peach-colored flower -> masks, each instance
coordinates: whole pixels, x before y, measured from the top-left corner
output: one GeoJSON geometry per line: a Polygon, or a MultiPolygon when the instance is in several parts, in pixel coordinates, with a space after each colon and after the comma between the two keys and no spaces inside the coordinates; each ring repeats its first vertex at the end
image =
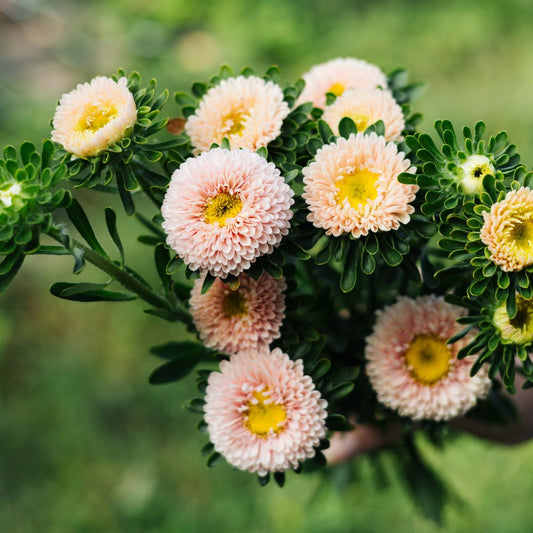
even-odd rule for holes
{"type": "Polygon", "coordinates": [[[316,65],[309,71],[302,76],[306,84],[304,89],[298,99],[297,104],[309,101],[319,108],[324,109],[326,105],[326,93],[332,93],[338,96],[342,95],[346,90],[356,87],[374,88],[378,87],[387,88],[387,79],[385,75],[378,67],[367,62],[356,58],[337,58],[321,64],[316,65]]]}
{"type": "Polygon", "coordinates": [[[225,137],[229,140],[231,148],[247,148],[255,150],[266,145],[280,135],[282,123],[290,111],[288,105],[283,99],[283,93],[280,87],[274,83],[254,76],[246,77],[241,76],[222,80],[220,84],[210,89],[200,102],[195,114],[186,119],[186,130],[197,153],[208,150],[213,143],[220,144],[225,137]]]}
{"type": "Polygon", "coordinates": [[[510,191],[503,200],[492,205],[490,212],[483,212],[484,222],[480,232],[481,241],[487,246],[491,255],[490,259],[504,271],[519,271],[533,264],[533,191],[527,187],[523,187],[517,190],[510,191]]]}
{"type": "Polygon", "coordinates": [[[208,432],[215,449],[232,465],[239,469],[257,473],[263,476],[270,472],[282,471],[297,467],[300,462],[315,455],[315,449],[326,432],[325,422],[327,402],[320,395],[309,376],[304,375],[302,360],[293,361],[276,347],[271,353],[267,350],[259,352],[251,351],[232,357],[230,361],[221,361],[220,372],[212,372],[209,377],[204,409],[208,432]]]}
{"type": "Polygon", "coordinates": [[[396,177],[403,172],[414,173],[415,168],[410,166],[410,162],[394,143],[387,143],[384,138],[373,133],[369,135],[359,133],[346,139],[340,138],[334,143],[324,146],[316,152],[315,161],[303,170],[305,184],[303,197],[308,205],[310,212],[307,219],[317,227],[325,229],[327,234],[337,236],[350,233],[356,238],[372,232],[395,230],[399,228],[400,223],[407,224],[414,209],[410,204],[415,198],[418,186],[401,184],[396,177]]]}
{"type": "Polygon", "coordinates": [[[326,107],[322,119],[326,121],[336,135],[339,135],[338,124],[343,117],[351,118],[355,123],[359,132],[364,132],[367,127],[380,120],[384,122],[385,130],[384,138],[388,141],[396,141],[401,139],[401,135],[405,125],[402,109],[389,91],[376,88],[356,88],[345,91],[332,105],[326,107]]]}
{"type": "Polygon", "coordinates": [[[127,86],[127,79],[123,77],[117,81],[104,77],[96,77],[89,83],[79,84],[76,89],[62,96],[55,112],[53,123],[52,140],[62,145],[66,151],[80,157],[88,157],[93,156],[125,137],[135,124],[137,119],[137,111],[133,96],[127,86]]]}
{"type": "Polygon", "coordinates": [[[483,398],[489,391],[491,382],[484,367],[474,376],[470,378],[470,370],[477,356],[469,356],[461,360],[457,359],[458,351],[472,341],[476,334],[470,333],[451,345],[446,341],[464,327],[456,323],[456,319],[465,314],[465,310],[445,302],[443,298],[432,295],[413,299],[402,297],[394,304],[377,313],[377,319],[372,333],[367,339],[365,354],[367,361],[366,372],[380,402],[406,416],[415,419],[446,420],[463,414],[474,406],[478,398],[483,398]]]}
{"type": "Polygon", "coordinates": [[[277,168],[256,153],[246,149],[232,150],[217,148],[203,153],[199,157],[186,160],[172,176],[161,210],[164,219],[163,227],[167,234],[167,243],[181,257],[191,270],[208,270],[212,275],[224,278],[229,274],[236,275],[245,270],[260,256],[271,253],[289,231],[293,200],[293,191],[284,181],[277,168]]]}
{"type": "Polygon", "coordinates": [[[273,340],[279,337],[285,309],[285,294],[286,284],[284,280],[277,280],[265,272],[257,281],[244,273],[239,276],[239,287],[233,291],[228,285],[217,279],[213,285],[205,294],[200,294],[205,275],[196,280],[191,294],[190,307],[194,322],[201,338],[206,346],[231,354],[235,354],[247,350],[268,347],[273,340]]]}

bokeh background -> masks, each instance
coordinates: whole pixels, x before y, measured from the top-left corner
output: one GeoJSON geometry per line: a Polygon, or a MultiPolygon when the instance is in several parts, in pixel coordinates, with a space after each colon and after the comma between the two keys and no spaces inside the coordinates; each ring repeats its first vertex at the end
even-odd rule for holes
{"type": "MultiPolygon", "coordinates": [[[[286,488],[259,487],[254,477],[219,464],[209,471],[199,451],[206,438],[195,430],[196,417],[180,407],[194,393],[193,378],[177,385],[150,387],[146,378],[159,361],[148,354],[148,346],[182,338],[183,330],[142,313],[142,303],[82,304],[55,299],[46,289],[53,281],[73,281],[68,258],[30,257],[8,292],[0,297],[0,531],[11,532],[211,532],[385,532],[478,531],[516,533],[531,531],[533,520],[533,442],[509,449],[462,435],[440,453],[426,446],[425,456],[457,496],[445,509],[445,524],[441,529],[420,515],[385,455],[383,465],[391,482],[384,487],[365,456],[356,460],[357,481],[346,484],[346,470],[334,468],[329,475],[288,476],[286,488]]],[[[449,118],[462,125],[485,119],[490,133],[506,128],[530,167],[533,160],[533,3],[529,0],[376,0],[360,1],[334,0],[202,0],[92,0],[0,0],[0,144],[39,141],[50,132],[49,122],[60,94],[97,75],[111,75],[119,67],[139,70],[146,80],[153,76],[173,93],[215,73],[223,62],[239,69],[248,65],[261,72],[272,63],[280,64],[285,79],[296,79],[312,65],[339,56],[359,57],[380,65],[386,72],[400,65],[410,70],[412,80],[428,82],[427,94],[414,106],[426,116],[421,128],[429,131],[436,118],[449,118]]],[[[123,217],[118,221],[131,248],[129,261],[150,278],[150,258],[135,240],[136,222],[123,217]]],[[[103,208],[111,200],[96,193],[83,196],[98,222],[103,222],[103,208]]],[[[176,111],[170,103],[164,111],[170,116],[176,111]]]]}

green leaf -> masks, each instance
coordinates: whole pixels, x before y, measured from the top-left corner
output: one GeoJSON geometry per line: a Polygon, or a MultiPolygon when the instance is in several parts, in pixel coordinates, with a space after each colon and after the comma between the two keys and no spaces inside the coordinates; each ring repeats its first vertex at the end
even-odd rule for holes
{"type": "Polygon", "coordinates": [[[391,244],[387,242],[387,243],[383,240],[380,247],[380,251],[381,255],[386,263],[390,266],[395,267],[399,265],[402,261],[403,257],[401,253],[394,249],[391,244]]]}
{"type": "Polygon", "coordinates": [[[104,301],[129,301],[137,298],[136,294],[107,290],[105,287],[109,284],[80,283],[56,282],[50,287],[50,291],[53,295],[66,300],[85,302],[104,301]]]}
{"type": "Polygon", "coordinates": [[[338,126],[339,134],[343,137],[347,139],[351,134],[357,134],[357,128],[355,122],[351,118],[347,117],[343,117],[340,121],[338,126]]]}
{"type": "Polygon", "coordinates": [[[344,415],[338,414],[330,414],[326,420],[326,425],[329,430],[334,431],[348,431],[354,428],[348,421],[344,415]]]}
{"type": "Polygon", "coordinates": [[[216,277],[211,275],[208,271],[202,285],[201,293],[202,295],[206,293],[212,286],[216,280],[216,277]]]}
{"type": "Polygon", "coordinates": [[[80,234],[94,251],[98,253],[104,257],[108,258],[106,253],[98,241],[90,223],[85,213],[80,204],[76,199],[72,199],[70,206],[66,210],[69,217],[80,234]]]}
{"type": "Polygon", "coordinates": [[[317,381],[318,380],[328,373],[331,367],[331,363],[329,359],[321,358],[315,364],[312,368],[309,373],[313,379],[313,380],[317,381]]]}
{"type": "Polygon", "coordinates": [[[319,133],[322,140],[323,144],[328,144],[333,140],[334,136],[333,132],[329,126],[324,120],[320,119],[317,123],[319,133]]]}
{"type": "Polygon", "coordinates": [[[4,273],[0,275],[0,294],[4,293],[11,282],[14,278],[18,272],[23,262],[25,257],[23,254],[19,254],[14,261],[10,260],[9,269],[6,268],[4,273]]]}
{"type": "Polygon", "coordinates": [[[116,220],[116,215],[112,208],[106,207],[105,210],[105,218],[108,231],[110,235],[120,254],[121,260],[120,264],[123,266],[125,262],[125,256],[123,246],[117,229],[116,220]]]}
{"type": "Polygon", "coordinates": [[[324,395],[329,402],[331,402],[342,398],[350,394],[354,387],[354,383],[349,382],[345,382],[337,385],[331,389],[326,393],[324,395]]]}
{"type": "Polygon", "coordinates": [[[205,353],[205,348],[200,344],[188,341],[182,342],[171,342],[150,348],[150,352],[155,355],[165,359],[169,359],[169,361],[156,369],[151,374],[149,380],[150,384],[162,384],[181,380],[192,372],[205,353]]]}
{"type": "Polygon", "coordinates": [[[168,263],[170,259],[169,251],[164,243],[158,243],[154,250],[154,255],[157,271],[160,278],[162,282],[165,292],[167,293],[170,291],[171,281],[166,269],[168,263]]]}
{"type": "Polygon", "coordinates": [[[345,293],[352,291],[356,284],[357,279],[358,261],[357,262],[359,247],[359,243],[355,243],[350,241],[344,255],[343,267],[340,284],[340,288],[345,293]]]}
{"type": "Polygon", "coordinates": [[[207,466],[210,468],[212,467],[216,464],[223,461],[224,459],[222,455],[217,452],[213,452],[208,458],[207,462],[207,466]]]}

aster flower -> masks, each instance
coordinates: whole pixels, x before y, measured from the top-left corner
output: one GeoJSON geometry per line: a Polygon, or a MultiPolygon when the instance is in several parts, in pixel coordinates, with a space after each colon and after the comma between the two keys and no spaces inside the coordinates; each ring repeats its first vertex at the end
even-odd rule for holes
{"type": "Polygon", "coordinates": [[[347,90],[355,87],[374,88],[378,87],[387,88],[387,79],[385,75],[378,67],[363,60],[352,58],[338,58],[315,66],[302,76],[306,84],[296,103],[311,101],[315,107],[324,109],[326,105],[326,93],[331,93],[340,96],[347,90]]]}
{"type": "Polygon", "coordinates": [[[220,372],[212,372],[209,377],[206,393],[204,410],[208,433],[216,451],[225,457],[230,464],[239,469],[258,473],[261,477],[270,472],[278,472],[297,467],[299,463],[315,455],[315,449],[326,432],[325,422],[327,402],[322,399],[309,376],[304,375],[302,360],[293,361],[278,348],[271,351],[250,351],[236,356],[229,361],[221,361],[220,372]]]}
{"type": "Polygon", "coordinates": [[[37,151],[32,143],[24,142],[18,150],[12,146],[7,146],[2,157],[0,155],[0,257],[4,256],[0,264],[0,293],[5,290],[21,266],[27,253],[35,252],[39,247],[40,234],[49,230],[51,223],[51,213],[57,209],[68,206],[71,200],[70,193],[65,189],[57,187],[64,178],[66,173],[65,165],[59,164],[53,170],[50,166],[54,151],[54,144],[48,140],[44,140],[42,150],[37,151]]]}
{"type": "Polygon", "coordinates": [[[446,420],[463,414],[488,393],[491,383],[485,370],[481,369],[475,376],[470,377],[470,372],[476,357],[472,356],[457,360],[458,351],[471,341],[475,335],[469,333],[453,344],[447,344],[447,340],[461,330],[455,319],[465,314],[464,310],[447,303],[441,297],[425,296],[414,299],[402,297],[394,304],[377,313],[377,319],[372,333],[367,339],[365,354],[367,361],[366,371],[380,402],[389,407],[398,411],[401,416],[408,416],[415,420],[446,420]]]}
{"type": "Polygon", "coordinates": [[[516,147],[508,142],[507,133],[501,132],[485,141],[483,137],[485,129],[484,122],[478,122],[473,131],[467,127],[463,128],[462,140],[449,120],[435,122],[435,127],[443,144],[439,148],[429,134],[419,133],[406,136],[406,142],[419,160],[419,174],[411,177],[407,176],[402,177],[403,183],[418,183],[426,196],[420,210],[429,217],[440,212],[443,219],[446,214],[456,211],[460,212],[465,202],[477,201],[486,190],[484,183],[487,176],[493,176],[496,182],[502,182],[512,179],[520,164],[520,157],[516,152],[516,147]]]}
{"type": "Polygon", "coordinates": [[[533,343],[533,298],[527,299],[518,294],[516,297],[516,312],[515,316],[511,318],[508,313],[506,304],[501,304],[495,309],[492,320],[495,327],[499,332],[502,342],[505,344],[528,345],[533,343]]]}
{"type": "Polygon", "coordinates": [[[260,256],[271,253],[288,232],[292,215],[293,191],[284,181],[276,167],[254,152],[247,150],[229,150],[217,148],[186,161],[174,172],[162,206],[163,227],[167,235],[167,242],[192,270],[205,270],[214,276],[225,278],[230,274],[237,275],[248,268],[260,256]]]}
{"type": "Polygon", "coordinates": [[[398,147],[373,133],[367,136],[359,133],[346,139],[340,138],[334,143],[322,147],[316,154],[315,161],[303,170],[305,184],[303,197],[308,205],[310,212],[307,219],[317,227],[326,229],[326,234],[336,236],[350,234],[355,238],[366,235],[370,232],[397,230],[401,224],[407,224],[414,209],[410,204],[415,198],[418,187],[414,185],[403,185],[397,179],[400,173],[415,171],[402,152],[398,152],[398,147]]]}
{"type": "Polygon", "coordinates": [[[133,129],[137,119],[137,111],[134,99],[127,85],[127,79],[123,77],[116,81],[110,78],[102,77],[96,77],[89,83],[79,84],[76,89],[62,96],[55,112],[53,123],[52,140],[62,145],[66,151],[83,158],[94,156],[123,138],[133,129]]]}
{"type": "Polygon", "coordinates": [[[405,123],[401,107],[397,103],[389,91],[372,88],[356,88],[345,91],[332,105],[326,107],[322,118],[332,129],[335,134],[339,135],[338,124],[343,117],[351,118],[356,125],[359,132],[364,132],[367,127],[380,120],[384,122],[385,130],[384,138],[388,141],[395,141],[400,140],[405,123]]]}
{"type": "Polygon", "coordinates": [[[212,287],[203,295],[201,291],[205,275],[197,279],[192,290],[190,302],[191,313],[200,337],[206,346],[231,354],[268,347],[272,341],[280,336],[280,328],[284,317],[286,285],[284,279],[277,280],[265,272],[257,281],[245,274],[239,275],[239,287],[234,290],[217,278],[212,287]]]}
{"type": "Polygon", "coordinates": [[[208,91],[201,100],[195,114],[188,117],[185,128],[197,153],[208,150],[213,143],[220,144],[224,138],[228,138],[232,148],[248,148],[254,151],[266,145],[280,135],[283,121],[290,111],[280,87],[274,83],[255,76],[237,76],[239,77],[225,79],[208,91]]]}
{"type": "Polygon", "coordinates": [[[460,178],[460,183],[463,191],[467,194],[473,195],[481,193],[483,190],[483,179],[487,174],[495,175],[495,168],[488,156],[474,154],[467,158],[465,162],[460,167],[462,171],[462,178],[460,178]]]}
{"type": "Polygon", "coordinates": [[[504,271],[509,272],[519,271],[533,264],[533,191],[527,187],[523,187],[518,190],[510,191],[503,200],[492,205],[489,212],[483,212],[484,222],[480,232],[481,241],[487,246],[490,253],[490,259],[504,271]]]}

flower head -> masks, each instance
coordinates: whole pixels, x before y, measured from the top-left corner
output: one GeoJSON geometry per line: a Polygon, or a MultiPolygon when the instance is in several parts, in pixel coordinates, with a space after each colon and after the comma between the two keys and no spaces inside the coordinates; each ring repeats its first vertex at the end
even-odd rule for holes
{"type": "Polygon", "coordinates": [[[6,187],[0,188],[0,202],[2,202],[4,208],[8,208],[12,206],[13,202],[20,194],[22,190],[20,184],[16,182],[12,182],[6,189],[6,187]]]}
{"type": "Polygon", "coordinates": [[[400,139],[405,123],[401,108],[389,91],[375,88],[355,88],[346,91],[331,105],[326,107],[323,118],[337,135],[339,134],[338,125],[343,117],[351,118],[356,125],[359,132],[364,132],[368,127],[381,119],[385,125],[385,140],[390,141],[396,141],[400,139]]]}
{"type": "Polygon", "coordinates": [[[191,294],[190,305],[194,323],[205,346],[233,354],[244,351],[268,347],[272,341],[280,336],[280,328],[284,317],[285,305],[284,291],[286,287],[285,281],[272,278],[269,274],[264,273],[257,281],[245,274],[239,275],[239,287],[233,291],[228,285],[217,279],[213,285],[205,294],[200,294],[204,277],[197,279],[191,294]]]}
{"type": "Polygon", "coordinates": [[[62,145],[65,150],[79,157],[88,157],[93,156],[104,150],[126,136],[129,130],[135,125],[137,118],[137,111],[133,96],[127,86],[127,79],[123,77],[117,81],[104,77],[96,77],[89,83],[79,84],[76,89],[62,96],[55,112],[53,123],[52,140],[62,145]]]}
{"type": "Polygon", "coordinates": [[[504,271],[519,271],[533,264],[533,191],[527,187],[523,187],[517,190],[510,191],[503,200],[492,205],[490,212],[483,212],[484,222],[480,232],[481,241],[487,246],[491,255],[490,259],[504,271]]]}
{"type": "Polygon", "coordinates": [[[508,315],[505,302],[495,309],[492,320],[494,325],[499,332],[503,343],[506,344],[527,345],[533,343],[533,298],[527,299],[517,294],[516,297],[516,304],[517,310],[516,314],[512,319],[508,315]]]}
{"type": "Polygon", "coordinates": [[[472,194],[481,193],[483,190],[483,178],[489,174],[495,175],[495,168],[490,159],[484,155],[474,154],[469,157],[460,167],[462,171],[461,185],[464,192],[468,194],[472,194]]]}
{"type": "Polygon", "coordinates": [[[303,364],[301,360],[293,361],[278,348],[271,351],[250,351],[234,357],[229,361],[223,361],[220,366],[221,372],[212,372],[209,377],[204,409],[208,431],[215,450],[224,456],[229,463],[237,468],[264,475],[270,472],[282,471],[297,467],[298,463],[315,455],[315,448],[326,433],[325,423],[327,402],[321,398],[310,377],[303,374],[303,364]]]}
{"type": "Polygon", "coordinates": [[[456,358],[458,351],[473,339],[473,333],[452,344],[447,344],[447,340],[461,330],[462,326],[457,324],[456,319],[465,313],[463,309],[447,303],[441,297],[426,296],[413,299],[402,297],[394,304],[379,312],[372,334],[368,337],[365,354],[367,361],[367,374],[380,402],[389,407],[398,411],[401,416],[408,416],[414,419],[446,420],[465,413],[481,398],[487,394],[491,383],[484,368],[470,378],[470,370],[476,358],[472,355],[460,360],[456,358]]]}
{"type": "Polygon", "coordinates": [[[212,275],[224,278],[229,274],[236,275],[245,270],[260,256],[271,253],[288,232],[292,215],[293,191],[284,181],[276,167],[254,152],[247,150],[229,150],[217,148],[186,161],[174,172],[162,206],[163,227],[167,234],[167,242],[192,270],[208,270],[212,275]]]}
{"type": "Polygon", "coordinates": [[[387,79],[385,75],[378,67],[363,60],[352,58],[338,58],[321,64],[316,65],[309,71],[302,76],[306,84],[304,89],[298,99],[298,103],[310,101],[316,106],[323,109],[326,105],[326,93],[332,93],[339,97],[347,90],[355,87],[374,88],[378,87],[387,88],[387,79]]]}
{"type": "Polygon", "coordinates": [[[195,114],[186,119],[186,130],[197,153],[208,150],[213,143],[220,143],[227,136],[232,148],[247,148],[255,150],[266,145],[280,135],[282,123],[290,111],[280,87],[274,83],[254,76],[223,79],[219,85],[211,88],[202,99],[195,114]]]}
{"type": "Polygon", "coordinates": [[[396,230],[401,223],[407,224],[414,209],[410,204],[415,198],[418,187],[414,185],[403,185],[396,179],[401,172],[413,173],[415,169],[393,143],[387,143],[383,137],[379,137],[374,133],[367,135],[359,133],[346,139],[340,138],[334,143],[322,147],[315,156],[315,161],[303,170],[305,187],[303,196],[309,207],[310,213],[307,218],[316,226],[325,229],[327,234],[337,236],[350,233],[356,238],[372,232],[396,230]]]}

